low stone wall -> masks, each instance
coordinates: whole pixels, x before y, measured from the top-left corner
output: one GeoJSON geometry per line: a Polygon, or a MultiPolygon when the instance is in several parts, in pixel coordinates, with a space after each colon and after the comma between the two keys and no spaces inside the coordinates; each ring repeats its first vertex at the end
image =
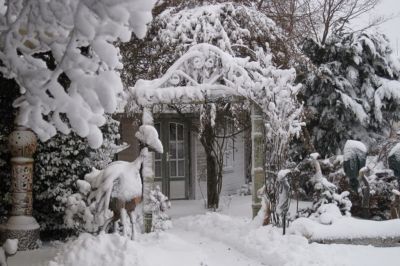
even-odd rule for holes
{"type": "Polygon", "coordinates": [[[313,242],[323,244],[345,244],[350,245],[348,244],[357,245],[371,245],[377,247],[393,247],[400,246],[400,237],[389,237],[385,238],[358,238],[336,239],[310,239],[309,242],[313,242]]]}

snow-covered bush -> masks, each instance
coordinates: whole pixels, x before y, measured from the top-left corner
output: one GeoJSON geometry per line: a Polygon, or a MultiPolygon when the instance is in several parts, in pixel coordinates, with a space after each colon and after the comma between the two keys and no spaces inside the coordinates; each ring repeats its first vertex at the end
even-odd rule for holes
{"type": "Polygon", "coordinates": [[[327,179],[322,173],[320,164],[318,160],[319,155],[318,153],[314,153],[310,155],[310,157],[315,169],[315,174],[310,178],[310,182],[313,187],[313,204],[311,208],[300,211],[307,216],[312,216],[315,218],[317,218],[328,209],[323,205],[331,204],[336,205],[342,215],[349,216],[352,205],[351,201],[349,199],[349,191],[344,191],[339,194],[338,191],[338,187],[327,179]]]}
{"type": "Polygon", "coordinates": [[[172,227],[172,224],[169,217],[166,212],[171,206],[171,204],[167,197],[162,193],[159,186],[157,185],[150,193],[150,197],[151,203],[149,207],[150,207],[153,215],[153,224],[152,231],[163,231],[168,229],[172,227]]]}
{"type": "Polygon", "coordinates": [[[341,209],[342,214],[346,213],[350,206],[348,200],[351,199],[351,212],[352,216],[362,217],[376,219],[391,219],[391,209],[395,195],[392,191],[397,189],[398,185],[397,177],[393,173],[388,167],[387,159],[390,152],[397,144],[392,140],[388,140],[376,147],[374,146],[369,149],[369,153],[377,154],[366,156],[366,167],[362,168],[362,173],[363,179],[358,178],[362,186],[354,190],[351,187],[351,182],[344,172],[344,155],[334,156],[328,159],[317,160],[321,169],[322,177],[326,177],[328,188],[333,186],[329,185],[330,182],[337,187],[334,190],[330,189],[325,189],[324,182],[316,182],[316,179],[311,170],[313,160],[306,159],[299,164],[296,169],[295,179],[300,179],[299,185],[291,185],[294,189],[294,195],[299,186],[301,191],[300,198],[306,200],[313,199],[314,203],[313,207],[305,211],[300,211],[300,217],[302,212],[308,216],[312,213],[316,213],[315,218],[319,217],[318,213],[322,213],[319,207],[327,203],[333,203],[341,209]],[[369,199],[366,198],[365,181],[369,190],[369,199]],[[364,210],[363,208],[363,199],[364,201],[364,210]],[[366,206],[369,210],[365,210],[366,206]],[[313,178],[308,178],[313,175],[313,178]]]}
{"type": "Polygon", "coordinates": [[[115,154],[118,150],[116,143],[120,137],[118,132],[119,128],[119,122],[108,116],[106,124],[101,128],[104,138],[103,144],[100,148],[95,150],[90,148],[86,140],[81,138],[73,133],[67,135],[59,134],[45,143],[39,142],[35,160],[35,169],[33,182],[34,210],[34,215],[41,226],[41,230],[49,237],[54,238],[60,237],[56,234],[65,232],[65,228],[63,224],[63,220],[65,208],[65,199],[75,192],[76,188],[76,181],[82,178],[90,171],[92,167],[102,169],[113,160],[115,154]]]}
{"type": "Polygon", "coordinates": [[[125,42],[130,40],[132,32],[141,38],[145,35],[147,23],[151,21],[151,10],[156,0],[121,0],[117,1],[99,0],[78,0],[66,1],[62,0],[44,1],[5,0],[1,2],[0,27],[0,71],[4,76],[14,79],[20,88],[21,96],[13,103],[19,110],[16,122],[33,130],[43,142],[54,136],[59,131],[67,135],[72,130],[81,137],[86,137],[90,146],[94,148],[100,147],[102,143],[102,134],[99,128],[106,122],[104,113],[113,113],[117,106],[117,99],[122,92],[122,84],[118,70],[122,67],[118,49],[114,46],[117,41],[125,42]]]}
{"type": "Polygon", "coordinates": [[[303,51],[310,59],[314,66],[301,81],[304,85],[300,94],[306,108],[308,129],[310,133],[312,143],[315,147],[324,157],[337,154],[337,150],[341,150],[346,140],[351,139],[359,139],[369,147],[373,146],[382,139],[386,138],[390,133],[392,123],[399,120],[400,102],[400,84],[399,80],[400,72],[400,66],[399,59],[394,55],[388,40],[384,35],[377,33],[356,32],[349,34],[332,35],[323,46],[312,40],[304,41],[303,51]]]}
{"type": "Polygon", "coordinates": [[[395,196],[392,192],[398,188],[398,181],[392,170],[388,169],[386,162],[382,161],[379,156],[367,156],[367,163],[363,174],[369,190],[368,209],[368,213],[366,214],[362,213],[362,209],[360,210],[359,206],[362,206],[362,192],[360,188],[358,191],[359,198],[355,197],[353,201],[354,205],[354,215],[368,215],[368,218],[381,220],[382,219],[386,220],[391,218],[391,206],[395,196]]]}

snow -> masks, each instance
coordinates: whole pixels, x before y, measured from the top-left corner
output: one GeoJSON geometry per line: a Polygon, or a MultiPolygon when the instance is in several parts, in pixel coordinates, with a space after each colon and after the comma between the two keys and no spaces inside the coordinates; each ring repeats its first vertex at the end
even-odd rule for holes
{"type": "Polygon", "coordinates": [[[39,225],[36,221],[32,216],[10,216],[8,220],[6,225],[7,229],[12,230],[32,230],[39,229],[39,225]]]}
{"type": "Polygon", "coordinates": [[[390,151],[388,155],[388,157],[390,157],[394,155],[395,155],[397,160],[399,160],[400,158],[400,143],[397,143],[390,151]]]}
{"type": "Polygon", "coordinates": [[[0,72],[6,77],[15,79],[21,89],[21,95],[14,103],[14,107],[20,108],[15,123],[31,128],[43,142],[54,136],[58,131],[68,135],[73,129],[80,137],[87,137],[89,143],[92,148],[98,148],[102,143],[102,134],[99,129],[105,122],[104,113],[111,113],[116,110],[118,99],[124,92],[119,72],[122,66],[118,48],[114,46],[117,41],[128,42],[134,32],[138,38],[144,37],[146,26],[152,19],[151,10],[156,0],[144,0],[96,1],[96,5],[92,0],[76,0],[72,1],[54,0],[52,1],[41,1],[39,5],[23,1],[6,1],[6,7],[0,2],[0,13],[6,12],[7,16],[0,16],[0,62],[1,60],[0,72]],[[54,68],[49,68],[43,58],[34,56],[37,52],[54,59],[54,68]],[[70,85],[62,84],[60,77],[64,73],[68,78],[70,85]],[[83,47],[91,47],[85,54],[83,47]]]}
{"type": "Polygon", "coordinates": [[[311,153],[310,156],[310,158],[314,159],[312,160],[317,160],[320,156],[320,154],[318,153],[311,153]]]}
{"type": "Polygon", "coordinates": [[[383,118],[382,111],[383,107],[385,107],[385,103],[384,100],[393,102],[399,105],[400,101],[400,81],[396,80],[389,80],[384,78],[380,78],[379,80],[381,84],[379,88],[375,91],[374,100],[375,106],[375,110],[374,108],[375,115],[378,121],[381,122],[383,118]]]}
{"type": "Polygon", "coordinates": [[[356,102],[356,101],[346,94],[341,92],[342,91],[337,90],[337,91],[341,96],[342,101],[345,107],[354,112],[356,116],[360,123],[364,125],[365,124],[367,123],[369,118],[362,105],[356,102]]]}
{"type": "Polygon", "coordinates": [[[138,132],[135,133],[135,137],[141,142],[148,145],[159,153],[163,153],[163,147],[161,142],[159,139],[158,133],[156,129],[151,125],[142,125],[141,127],[140,125],[138,132]]]}
{"type": "Polygon", "coordinates": [[[339,208],[338,208],[336,204],[331,204],[325,204],[320,206],[318,210],[318,212],[320,212],[318,219],[321,224],[329,225],[333,223],[336,219],[338,219],[342,217],[342,215],[339,208]]]}
{"type": "MultiPolygon", "coordinates": [[[[314,243],[309,244],[308,239],[300,235],[282,235],[282,229],[270,226],[261,227],[250,219],[251,215],[251,196],[233,196],[229,205],[221,204],[223,209],[218,213],[206,213],[203,201],[184,200],[172,202],[173,208],[169,211],[174,227],[164,232],[139,235],[134,242],[118,235],[110,234],[101,234],[97,237],[87,234],[83,234],[78,238],[58,247],[45,247],[35,251],[26,251],[18,252],[16,256],[9,259],[9,266],[41,265],[56,266],[104,265],[177,266],[199,265],[216,266],[226,265],[237,266],[259,266],[263,265],[276,266],[306,266],[310,265],[319,266],[374,266],[379,265],[398,266],[400,247],[386,248],[377,248],[370,246],[362,246],[337,244],[325,245],[314,243]]],[[[310,234],[318,233],[328,235],[341,235],[339,229],[344,231],[347,236],[356,235],[355,231],[368,231],[370,236],[382,234],[390,235],[390,230],[398,231],[400,220],[394,220],[383,223],[359,220],[344,217],[335,221],[332,225],[323,225],[317,222],[303,219],[311,224],[310,234]]],[[[292,223],[290,228],[299,228],[299,224],[292,223]]]]}
{"type": "Polygon", "coordinates": [[[312,240],[331,239],[343,239],[366,238],[387,238],[400,237],[400,219],[396,219],[384,221],[363,220],[351,217],[337,216],[330,225],[325,225],[307,218],[300,218],[293,222],[289,230],[290,233],[302,235],[312,240]]]}
{"type": "Polygon", "coordinates": [[[365,157],[367,153],[367,147],[362,142],[353,140],[347,140],[344,147],[344,161],[347,161],[351,159],[356,157],[361,158],[365,157]]]}

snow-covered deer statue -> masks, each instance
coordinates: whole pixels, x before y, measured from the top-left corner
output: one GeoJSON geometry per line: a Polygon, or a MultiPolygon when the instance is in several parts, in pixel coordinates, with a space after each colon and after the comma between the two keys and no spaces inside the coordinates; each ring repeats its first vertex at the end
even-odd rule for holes
{"type": "Polygon", "coordinates": [[[144,112],[143,117],[143,122],[135,136],[142,144],[142,148],[139,157],[132,162],[122,161],[116,161],[111,163],[102,170],[92,169],[92,172],[86,174],[84,180],[78,180],[77,183],[80,193],[73,194],[67,199],[66,222],[71,228],[78,223],[82,224],[85,230],[90,232],[107,231],[110,225],[114,225],[114,230],[121,230],[123,235],[130,236],[133,240],[135,223],[134,211],[136,206],[141,200],[143,188],[142,184],[141,173],[145,173],[153,169],[146,169],[150,154],[148,148],[155,150],[156,152],[163,153],[163,147],[159,139],[157,131],[152,125],[152,117],[148,112],[144,112]]]}

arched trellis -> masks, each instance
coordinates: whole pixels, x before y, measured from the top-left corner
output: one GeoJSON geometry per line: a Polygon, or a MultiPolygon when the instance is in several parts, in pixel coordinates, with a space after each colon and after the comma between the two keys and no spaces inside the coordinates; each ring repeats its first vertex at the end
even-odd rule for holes
{"type": "MultiPolygon", "coordinates": [[[[248,58],[240,58],[234,57],[215,46],[203,43],[192,46],[186,53],[173,64],[161,78],[150,80],[139,80],[131,90],[132,97],[140,109],[148,109],[157,104],[186,103],[201,103],[206,99],[210,101],[230,96],[252,100],[251,94],[254,83],[252,78],[246,70],[245,66],[250,63],[248,58]]],[[[264,128],[263,117],[261,109],[257,104],[252,101],[251,113],[252,159],[252,179],[253,189],[252,204],[253,216],[256,215],[261,207],[261,200],[256,196],[257,192],[263,185],[265,180],[264,161],[264,128]]],[[[149,182],[144,187],[150,187],[155,178],[149,176],[144,178],[145,182],[149,182]]]]}
{"type": "Polygon", "coordinates": [[[215,46],[204,43],[192,46],[186,53],[173,64],[161,78],[150,80],[138,80],[135,85],[131,90],[133,97],[139,106],[143,107],[161,103],[169,103],[178,101],[186,103],[195,102],[201,102],[206,97],[209,99],[230,96],[235,96],[248,97],[249,90],[247,89],[253,82],[251,78],[243,66],[244,61],[248,59],[234,57],[215,46]]]}

